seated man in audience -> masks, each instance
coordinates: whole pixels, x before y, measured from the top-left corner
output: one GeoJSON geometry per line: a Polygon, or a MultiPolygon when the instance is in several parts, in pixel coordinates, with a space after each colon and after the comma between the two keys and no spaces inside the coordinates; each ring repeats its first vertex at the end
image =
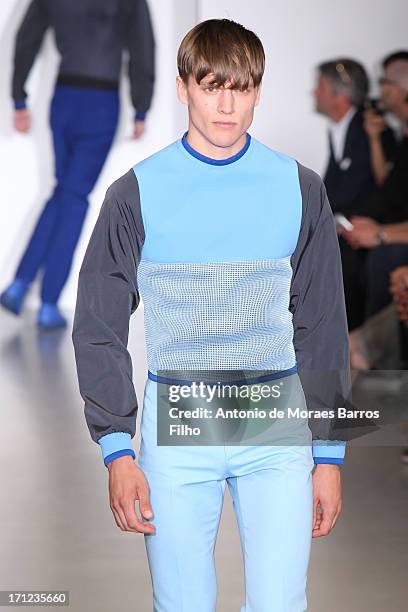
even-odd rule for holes
{"type": "MultiPolygon", "coordinates": [[[[366,196],[383,183],[388,172],[395,145],[395,138],[382,116],[372,108],[365,110],[369,88],[369,81],[364,67],[353,59],[338,59],[319,64],[317,85],[314,91],[317,111],[329,118],[329,146],[330,154],[324,180],[330,204],[334,213],[341,213],[347,216],[354,204],[366,196]]],[[[343,276],[349,332],[358,327],[364,322],[365,288],[361,278],[361,270],[366,258],[366,249],[352,249],[340,234],[339,241],[342,260],[343,276]]]]}

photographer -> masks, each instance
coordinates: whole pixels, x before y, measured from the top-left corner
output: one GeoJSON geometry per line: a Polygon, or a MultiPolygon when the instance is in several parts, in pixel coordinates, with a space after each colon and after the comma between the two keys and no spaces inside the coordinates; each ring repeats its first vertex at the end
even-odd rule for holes
{"type": "Polygon", "coordinates": [[[389,129],[384,117],[384,110],[381,101],[373,100],[368,100],[366,104],[366,109],[363,114],[364,120],[363,124],[369,140],[371,165],[375,179],[376,185],[382,185],[392,166],[391,159],[395,150],[395,141],[387,135],[385,141],[383,136],[389,129]]]}

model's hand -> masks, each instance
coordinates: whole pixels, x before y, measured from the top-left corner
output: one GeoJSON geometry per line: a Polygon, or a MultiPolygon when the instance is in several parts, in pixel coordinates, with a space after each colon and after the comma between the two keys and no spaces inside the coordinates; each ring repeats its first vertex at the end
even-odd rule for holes
{"type": "Polygon", "coordinates": [[[134,122],[133,133],[133,137],[134,139],[138,139],[141,137],[145,130],[145,121],[139,120],[135,120],[134,122]]]}
{"type": "Polygon", "coordinates": [[[13,120],[14,128],[18,131],[22,133],[26,133],[30,131],[31,127],[31,114],[29,110],[25,108],[26,109],[19,109],[14,111],[13,120]]]}
{"type": "Polygon", "coordinates": [[[333,528],[341,511],[341,481],[340,466],[333,464],[317,464],[313,473],[313,526],[312,537],[316,537],[328,535],[333,528]]]}
{"type": "Polygon", "coordinates": [[[146,534],[155,534],[155,526],[146,522],[140,521],[135,510],[135,500],[139,500],[140,515],[149,520],[153,517],[153,514],[149,498],[149,486],[144,473],[136,464],[131,456],[126,455],[113,460],[108,463],[109,477],[109,488],[110,506],[115,518],[116,523],[122,531],[140,532],[146,534]]]}

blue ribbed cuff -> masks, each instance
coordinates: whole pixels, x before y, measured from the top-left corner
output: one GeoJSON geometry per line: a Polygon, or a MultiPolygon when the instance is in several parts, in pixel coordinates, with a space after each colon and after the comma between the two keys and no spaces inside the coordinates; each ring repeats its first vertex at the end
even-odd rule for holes
{"type": "Polygon", "coordinates": [[[103,458],[105,465],[110,461],[120,456],[126,455],[131,455],[135,460],[135,454],[132,447],[131,435],[126,432],[113,432],[99,438],[98,443],[101,448],[103,458]]]}
{"type": "Polygon", "coordinates": [[[15,110],[25,109],[26,107],[26,103],[25,99],[21,99],[23,100],[14,100],[14,106],[15,110]]]}
{"type": "Polygon", "coordinates": [[[315,464],[324,463],[343,464],[344,462],[346,447],[346,442],[338,440],[313,440],[312,445],[312,451],[314,462],[315,464]]]}
{"type": "Polygon", "coordinates": [[[137,111],[135,114],[135,120],[137,120],[144,121],[146,117],[146,112],[137,111]]]}
{"type": "Polygon", "coordinates": [[[315,459],[314,457],[314,463],[317,464],[330,464],[343,465],[344,463],[344,459],[342,458],[321,457],[320,457],[316,457],[315,459]]]}
{"type": "Polygon", "coordinates": [[[115,452],[109,455],[104,458],[104,462],[105,466],[107,466],[109,462],[119,457],[125,456],[127,455],[132,456],[133,459],[135,459],[135,454],[133,450],[129,449],[124,449],[115,452]]]}

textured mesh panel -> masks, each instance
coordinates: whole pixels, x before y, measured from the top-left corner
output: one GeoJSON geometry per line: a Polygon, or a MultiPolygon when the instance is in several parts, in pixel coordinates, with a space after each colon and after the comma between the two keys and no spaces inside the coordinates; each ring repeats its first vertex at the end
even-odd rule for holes
{"type": "Polygon", "coordinates": [[[295,365],[296,361],[293,341],[292,313],[288,310],[292,270],[289,256],[281,259],[208,263],[163,263],[153,262],[142,258],[139,264],[137,275],[139,291],[144,304],[145,330],[148,366],[152,372],[168,369],[288,369],[295,365]]]}

